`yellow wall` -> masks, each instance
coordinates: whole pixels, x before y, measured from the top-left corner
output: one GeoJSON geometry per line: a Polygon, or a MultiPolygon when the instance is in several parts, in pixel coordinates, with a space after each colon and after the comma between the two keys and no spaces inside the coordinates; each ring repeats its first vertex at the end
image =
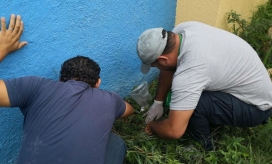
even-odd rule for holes
{"type": "Polygon", "coordinates": [[[256,10],[256,7],[260,4],[267,2],[267,0],[177,0],[176,17],[176,25],[182,22],[187,21],[194,20],[206,23],[216,27],[218,27],[229,31],[229,25],[227,25],[227,17],[226,13],[231,11],[232,9],[242,16],[242,18],[247,19],[252,16],[252,12],[256,10]]]}

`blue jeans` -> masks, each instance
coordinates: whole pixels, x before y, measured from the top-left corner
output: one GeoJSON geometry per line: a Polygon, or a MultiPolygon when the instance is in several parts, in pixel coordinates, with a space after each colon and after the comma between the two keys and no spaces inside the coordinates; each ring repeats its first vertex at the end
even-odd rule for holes
{"type": "Polygon", "coordinates": [[[109,136],[109,138],[106,150],[105,164],[123,164],[124,159],[126,155],[126,145],[124,141],[117,135],[116,134],[111,132],[109,136]]]}
{"type": "Polygon", "coordinates": [[[205,150],[213,150],[214,148],[212,138],[210,135],[210,124],[219,125],[228,125],[236,127],[253,127],[261,124],[265,124],[272,112],[272,109],[264,111],[259,110],[256,106],[250,105],[227,93],[215,91],[203,91],[197,106],[192,115],[189,121],[187,130],[189,130],[191,134],[194,139],[201,143],[205,150]]]}

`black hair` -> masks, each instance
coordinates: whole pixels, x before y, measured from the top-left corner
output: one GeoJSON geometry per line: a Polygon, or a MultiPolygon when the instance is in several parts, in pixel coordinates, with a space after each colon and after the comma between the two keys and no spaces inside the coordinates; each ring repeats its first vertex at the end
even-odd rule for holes
{"type": "Polygon", "coordinates": [[[94,87],[98,81],[98,80],[100,77],[100,68],[98,64],[96,62],[89,58],[84,56],[76,56],[65,61],[61,66],[60,77],[60,81],[65,82],[69,80],[71,80],[82,81],[88,84],[92,87],[94,87]]]}
{"type": "Polygon", "coordinates": [[[169,31],[167,31],[163,29],[162,34],[164,39],[165,35],[166,37],[166,32],[168,36],[167,41],[167,43],[164,50],[162,54],[166,54],[170,53],[174,50],[175,44],[176,43],[175,40],[175,34],[173,32],[169,31]]]}

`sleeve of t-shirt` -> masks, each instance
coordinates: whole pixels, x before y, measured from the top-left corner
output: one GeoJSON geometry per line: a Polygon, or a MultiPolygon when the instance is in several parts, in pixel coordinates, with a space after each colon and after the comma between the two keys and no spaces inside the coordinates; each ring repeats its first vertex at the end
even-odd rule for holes
{"type": "Polygon", "coordinates": [[[200,73],[193,69],[190,69],[183,71],[178,74],[174,76],[172,84],[172,92],[170,105],[170,109],[173,110],[191,110],[195,109],[198,103],[200,97],[207,84],[208,82],[209,84],[209,79],[204,75],[200,73]]]}
{"type": "Polygon", "coordinates": [[[114,93],[113,94],[115,98],[116,102],[115,110],[116,108],[115,112],[116,110],[115,115],[115,119],[117,119],[121,117],[124,113],[126,109],[126,105],[123,99],[118,94],[114,93]]]}
{"type": "Polygon", "coordinates": [[[22,109],[23,108],[28,107],[36,93],[36,91],[38,87],[41,80],[41,78],[39,77],[31,76],[27,76],[25,77],[21,77],[17,78],[9,79],[4,80],[7,90],[11,107],[18,107],[22,109]]]}

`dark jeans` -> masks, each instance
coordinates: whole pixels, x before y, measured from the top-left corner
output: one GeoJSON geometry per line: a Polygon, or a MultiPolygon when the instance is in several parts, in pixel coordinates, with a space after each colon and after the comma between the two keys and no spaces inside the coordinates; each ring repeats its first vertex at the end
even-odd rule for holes
{"type": "Polygon", "coordinates": [[[191,134],[194,139],[201,143],[205,150],[213,150],[214,146],[212,141],[212,137],[210,135],[210,124],[221,125],[228,125],[236,127],[253,127],[265,123],[272,112],[272,108],[266,111],[261,111],[255,106],[247,104],[233,96],[229,94],[223,92],[211,91],[203,91],[197,106],[192,115],[189,122],[187,130],[189,130],[191,134]]]}
{"type": "Polygon", "coordinates": [[[109,138],[106,150],[105,164],[122,164],[126,155],[126,145],[124,141],[117,135],[116,134],[111,132],[109,138]]]}

